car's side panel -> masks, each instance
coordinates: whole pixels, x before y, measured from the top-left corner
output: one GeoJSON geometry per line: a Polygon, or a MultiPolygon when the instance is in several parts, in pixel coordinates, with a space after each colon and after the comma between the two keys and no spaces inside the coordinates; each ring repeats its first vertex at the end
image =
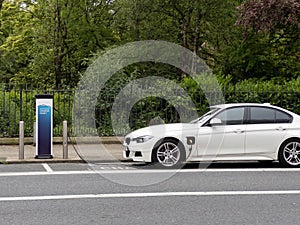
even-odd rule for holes
{"type": "Polygon", "coordinates": [[[198,135],[197,150],[198,148],[198,157],[207,157],[225,155],[244,155],[245,135],[246,125],[230,125],[228,126],[201,127],[201,131],[198,135]]]}
{"type": "Polygon", "coordinates": [[[283,142],[285,135],[290,126],[290,124],[251,124],[247,125],[246,131],[245,148],[246,154],[267,153],[273,153],[277,151],[278,150],[278,146],[283,142]]]}

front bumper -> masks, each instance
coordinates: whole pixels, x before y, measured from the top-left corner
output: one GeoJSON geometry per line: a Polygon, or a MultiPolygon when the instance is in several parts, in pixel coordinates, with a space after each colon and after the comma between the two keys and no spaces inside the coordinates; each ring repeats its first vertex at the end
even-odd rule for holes
{"type": "Polygon", "coordinates": [[[123,151],[123,158],[126,159],[132,159],[133,161],[142,162],[151,162],[152,160],[152,151],[154,147],[155,143],[155,140],[152,139],[144,143],[135,143],[131,142],[130,144],[124,143],[123,146],[125,147],[123,151]]]}

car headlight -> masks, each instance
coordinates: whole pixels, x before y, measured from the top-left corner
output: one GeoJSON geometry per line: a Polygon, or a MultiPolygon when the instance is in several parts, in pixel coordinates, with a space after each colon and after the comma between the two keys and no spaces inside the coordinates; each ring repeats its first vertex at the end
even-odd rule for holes
{"type": "Polygon", "coordinates": [[[147,141],[148,141],[154,137],[150,135],[145,135],[143,136],[142,136],[132,139],[138,143],[143,143],[147,141]]]}

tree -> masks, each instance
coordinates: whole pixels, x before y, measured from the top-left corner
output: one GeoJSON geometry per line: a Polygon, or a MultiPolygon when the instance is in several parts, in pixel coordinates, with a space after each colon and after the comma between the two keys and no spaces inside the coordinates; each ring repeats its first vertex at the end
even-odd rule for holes
{"type": "Polygon", "coordinates": [[[232,56],[230,65],[235,64],[236,71],[231,70],[229,73],[235,74],[237,79],[259,78],[266,79],[290,79],[300,75],[300,65],[299,61],[300,43],[300,24],[299,20],[300,16],[300,5],[299,1],[293,0],[247,0],[238,7],[238,18],[236,24],[242,28],[244,36],[243,41],[230,55],[232,56]]]}
{"type": "MultiPolygon", "coordinates": [[[[141,0],[143,1],[115,0],[115,8],[114,24],[118,35],[123,42],[135,40],[147,40],[151,39],[160,40],[164,40],[179,44],[189,49],[197,54],[202,58],[206,60],[207,64],[216,69],[224,60],[225,56],[221,53],[233,40],[232,30],[235,22],[235,9],[239,1],[235,0],[226,1],[220,0],[141,0]]],[[[177,71],[172,71],[168,68],[171,76],[176,79],[181,79],[183,74],[177,71]]]]}
{"type": "Polygon", "coordinates": [[[81,74],[85,69],[87,65],[84,64],[86,58],[90,57],[91,53],[96,52],[100,49],[103,50],[108,44],[112,43],[114,39],[111,31],[109,25],[111,15],[109,12],[111,6],[109,1],[102,1],[92,0],[86,1],[82,0],[78,1],[58,0],[41,0],[37,6],[35,13],[38,17],[38,21],[35,34],[35,44],[34,59],[31,67],[35,74],[38,74],[40,68],[45,68],[46,76],[52,77],[56,88],[63,86],[76,85],[81,74]]]}
{"type": "Polygon", "coordinates": [[[63,86],[75,86],[80,78],[80,74],[84,72],[87,67],[86,59],[99,50],[103,50],[108,46],[115,43],[115,38],[110,25],[112,18],[112,14],[110,11],[112,7],[112,1],[104,0],[80,0],[76,1],[64,0],[40,0],[36,1],[28,0],[11,0],[9,1],[4,1],[1,12],[0,43],[0,56],[1,54],[0,76],[5,76],[4,82],[12,81],[19,82],[32,83],[37,86],[44,87],[54,87],[59,88],[63,86]]]}
{"type": "Polygon", "coordinates": [[[0,11],[1,11],[4,0],[0,0],[0,11]]]}
{"type": "Polygon", "coordinates": [[[30,54],[30,50],[32,46],[32,42],[31,35],[34,29],[34,20],[31,14],[27,13],[23,4],[22,6],[23,1],[17,0],[12,1],[5,1],[2,6],[0,22],[0,53],[1,57],[0,59],[1,63],[0,68],[0,78],[2,82],[9,82],[12,77],[17,76],[22,76],[21,74],[25,73],[27,74],[26,70],[31,58],[30,54]]]}
{"type": "Polygon", "coordinates": [[[86,59],[101,48],[101,50],[114,43],[115,39],[110,26],[112,16],[110,12],[111,5],[111,1],[87,0],[72,1],[66,0],[41,0],[37,1],[25,0],[12,0],[6,2],[7,9],[3,13],[6,15],[0,19],[3,21],[2,30],[10,30],[4,38],[5,44],[1,47],[3,55],[6,52],[9,65],[13,70],[8,72],[10,75],[6,82],[11,78],[17,82],[33,83],[42,87],[55,87],[58,89],[63,86],[75,86],[80,78],[80,74],[84,72],[87,66],[86,59]],[[13,48],[17,43],[22,43],[22,50],[23,56],[17,58],[22,60],[22,70],[19,70],[20,66],[16,64],[17,60],[11,60],[11,55],[18,54],[16,49],[13,48]],[[18,39],[26,40],[26,43],[18,39]],[[12,45],[12,39],[15,40],[12,45]]]}
{"type": "Polygon", "coordinates": [[[242,26],[245,34],[250,30],[254,31],[256,33],[261,32],[268,33],[272,33],[282,29],[285,30],[289,28],[294,26],[300,28],[300,23],[299,19],[300,13],[300,2],[296,0],[246,0],[243,4],[238,7],[239,16],[236,24],[242,26]]]}

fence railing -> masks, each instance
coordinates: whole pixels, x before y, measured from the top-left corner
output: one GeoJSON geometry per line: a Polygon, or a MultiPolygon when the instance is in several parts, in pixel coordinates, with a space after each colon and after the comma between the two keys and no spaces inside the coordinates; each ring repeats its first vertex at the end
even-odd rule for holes
{"type": "MultiPolygon", "coordinates": [[[[62,120],[68,121],[68,127],[70,132],[72,132],[72,118],[73,102],[75,91],[74,89],[54,90],[38,90],[25,85],[0,85],[0,137],[14,137],[18,136],[19,128],[19,121],[24,120],[25,136],[33,136],[33,125],[35,121],[35,94],[54,94],[54,136],[62,136],[62,120]]],[[[137,102],[130,93],[123,97],[128,100],[119,107],[124,107],[124,111],[129,110],[129,125],[131,130],[139,128],[155,123],[160,123],[162,119],[165,123],[178,122],[182,122],[176,106],[160,95],[143,98],[143,90],[141,89],[138,94],[141,99],[137,102]]],[[[295,91],[291,92],[281,91],[282,92],[265,90],[253,91],[246,91],[224,88],[223,93],[226,102],[258,102],[262,103],[267,102],[290,110],[296,113],[300,114],[300,92],[295,91]]],[[[115,93],[100,91],[95,110],[95,122],[99,136],[106,136],[124,133],[120,127],[120,131],[113,130],[111,115],[116,96],[120,97],[119,93],[115,93]]],[[[203,92],[188,90],[189,95],[194,103],[195,109],[199,115],[205,112],[208,108],[209,104],[203,92]]],[[[164,91],[165,95],[173,95],[178,97],[182,94],[171,91],[164,91]]],[[[124,115],[118,115],[119,118],[124,115]]],[[[160,93],[159,89],[156,93],[160,93]]],[[[213,96],[213,92],[209,93],[213,96]]],[[[189,115],[184,116],[189,118],[189,115]]]]}
{"type": "Polygon", "coordinates": [[[33,125],[35,121],[35,100],[36,102],[35,95],[38,94],[54,94],[54,135],[58,136],[62,134],[62,121],[64,120],[71,121],[72,100],[74,91],[72,90],[39,90],[33,89],[29,86],[23,85],[9,85],[5,84],[0,86],[0,137],[13,137],[18,136],[19,128],[19,121],[24,121],[24,128],[25,136],[33,136],[33,125]]]}

